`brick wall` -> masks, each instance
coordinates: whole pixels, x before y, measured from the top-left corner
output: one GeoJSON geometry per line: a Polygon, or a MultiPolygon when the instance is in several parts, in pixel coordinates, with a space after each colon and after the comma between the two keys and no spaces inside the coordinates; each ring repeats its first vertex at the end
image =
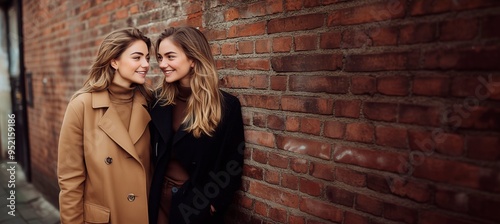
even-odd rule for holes
{"type": "MultiPolygon", "coordinates": [[[[33,183],[57,203],[56,163],[58,135],[64,111],[70,96],[82,83],[103,36],[112,30],[126,26],[137,26],[153,39],[167,26],[185,24],[200,27],[209,38],[219,71],[222,88],[238,96],[242,103],[247,143],[243,186],[238,195],[232,218],[238,223],[466,223],[500,223],[500,75],[500,0],[360,0],[344,1],[340,0],[158,1],[67,1],[57,0],[27,1],[23,3],[26,70],[33,73],[34,107],[29,108],[30,136],[33,183]]],[[[156,63],[152,59],[151,81],[160,76],[156,63]]]]}

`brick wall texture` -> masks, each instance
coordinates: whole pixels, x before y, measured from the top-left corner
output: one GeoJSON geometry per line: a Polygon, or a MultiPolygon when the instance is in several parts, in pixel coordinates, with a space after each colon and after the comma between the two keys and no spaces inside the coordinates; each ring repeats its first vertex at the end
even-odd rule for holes
{"type": "MultiPolygon", "coordinates": [[[[494,0],[291,0],[136,1],[128,0],[105,1],[23,0],[23,9],[25,70],[33,73],[34,106],[29,108],[30,141],[33,182],[56,205],[58,192],[56,168],[58,138],[63,115],[70,96],[82,85],[102,38],[112,30],[128,26],[138,27],[154,40],[168,26],[189,25],[199,27],[208,37],[219,71],[221,88],[236,95],[242,103],[247,145],[242,188],[237,194],[230,218],[235,223],[422,223],[500,223],[500,1],[494,0]]],[[[152,59],[149,84],[162,79],[156,61],[152,59]]]]}

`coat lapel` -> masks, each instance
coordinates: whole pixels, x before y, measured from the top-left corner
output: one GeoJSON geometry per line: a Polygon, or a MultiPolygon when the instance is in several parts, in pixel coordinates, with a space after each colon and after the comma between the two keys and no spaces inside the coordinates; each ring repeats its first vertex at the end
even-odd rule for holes
{"type": "Polygon", "coordinates": [[[139,161],[140,161],[128,131],[127,130],[120,119],[118,113],[110,102],[109,96],[107,91],[102,91],[98,92],[94,92],[92,95],[93,108],[97,108],[108,107],[108,108],[98,122],[98,127],[102,129],[113,141],[121,147],[134,158],[139,161]]]}
{"type": "Polygon", "coordinates": [[[131,115],[131,120],[129,125],[129,129],[128,131],[133,144],[137,142],[144,133],[151,118],[146,108],[147,104],[146,99],[142,95],[139,90],[136,90],[134,97],[131,115]]]}

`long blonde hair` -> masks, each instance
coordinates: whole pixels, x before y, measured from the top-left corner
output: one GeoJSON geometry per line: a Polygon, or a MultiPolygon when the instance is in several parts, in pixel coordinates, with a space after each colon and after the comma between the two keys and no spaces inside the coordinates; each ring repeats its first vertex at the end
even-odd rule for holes
{"type": "MultiPolygon", "coordinates": [[[[192,93],[187,102],[187,114],[182,123],[186,124],[186,131],[192,132],[195,137],[199,137],[203,134],[212,136],[222,117],[222,101],[221,93],[218,87],[218,77],[210,47],[206,38],[201,31],[192,27],[170,27],[160,34],[155,46],[156,52],[158,52],[161,41],[167,38],[182,48],[188,59],[194,60],[194,67],[190,72],[190,85],[192,93]]],[[[164,80],[156,90],[158,101],[162,106],[175,104],[174,100],[179,91],[179,82],[168,83],[164,80]]]]}
{"type": "MultiPolygon", "coordinates": [[[[115,70],[111,65],[111,61],[120,57],[123,52],[136,41],[140,40],[145,42],[148,48],[148,52],[151,48],[151,42],[149,38],[143,35],[141,31],[135,28],[124,28],[112,32],[105,37],[99,48],[96,58],[89,71],[89,76],[82,87],[72,96],[71,100],[72,100],[82,93],[86,93],[99,91],[107,89],[110,85],[114,77],[115,70]]],[[[147,91],[144,85],[137,85],[137,87],[146,98],[149,101],[151,97],[150,91],[147,91]]]]}

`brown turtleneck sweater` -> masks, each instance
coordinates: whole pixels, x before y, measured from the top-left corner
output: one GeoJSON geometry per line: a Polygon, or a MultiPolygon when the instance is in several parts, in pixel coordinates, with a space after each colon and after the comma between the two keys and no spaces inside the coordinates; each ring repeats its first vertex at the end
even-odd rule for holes
{"type": "Polygon", "coordinates": [[[134,93],[135,87],[129,87],[121,86],[115,83],[111,83],[111,84],[108,88],[109,95],[111,102],[116,110],[118,114],[126,129],[128,130],[130,122],[132,109],[132,104],[134,93]]]}
{"type": "Polygon", "coordinates": [[[180,126],[186,115],[187,101],[187,100],[190,96],[192,92],[190,87],[183,87],[179,85],[179,93],[177,97],[175,99],[175,105],[173,109],[173,118],[172,127],[175,133],[176,132],[177,132],[180,126]]]}

